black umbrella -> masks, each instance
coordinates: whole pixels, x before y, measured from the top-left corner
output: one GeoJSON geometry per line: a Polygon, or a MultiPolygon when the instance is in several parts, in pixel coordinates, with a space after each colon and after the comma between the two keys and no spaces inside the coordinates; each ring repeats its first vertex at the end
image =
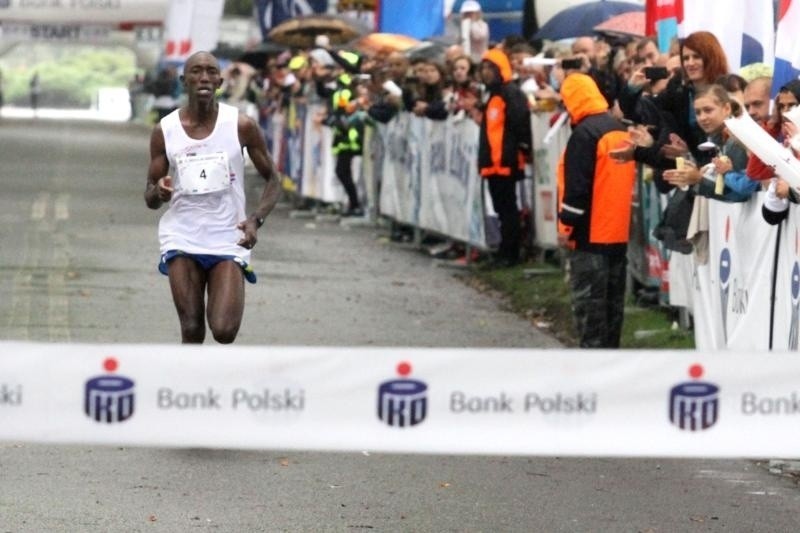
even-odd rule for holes
{"type": "Polygon", "coordinates": [[[427,40],[420,44],[409,49],[404,52],[409,59],[422,59],[426,60],[443,61],[447,47],[444,43],[427,40]]]}
{"type": "Polygon", "coordinates": [[[263,69],[268,59],[278,55],[289,48],[285,46],[271,41],[264,41],[258,45],[255,49],[245,52],[238,57],[236,61],[246,63],[257,69],[263,69]]]}
{"type": "Polygon", "coordinates": [[[549,20],[535,33],[534,38],[538,39],[559,40],[594,35],[594,27],[617,15],[633,11],[644,11],[644,6],[629,2],[609,0],[599,0],[569,7],[557,13],[549,20]]]}
{"type": "Polygon", "coordinates": [[[238,59],[244,52],[243,48],[236,46],[232,46],[226,43],[219,43],[219,45],[213,50],[211,52],[217,59],[233,61],[238,59]]]}

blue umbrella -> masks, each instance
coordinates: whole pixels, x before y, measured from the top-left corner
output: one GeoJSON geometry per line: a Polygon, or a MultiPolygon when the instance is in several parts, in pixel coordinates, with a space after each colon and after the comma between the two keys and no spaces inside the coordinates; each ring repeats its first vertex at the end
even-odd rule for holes
{"type": "Polygon", "coordinates": [[[601,0],[577,5],[565,9],[557,13],[541,27],[533,38],[538,39],[559,40],[594,35],[594,27],[604,22],[613,16],[633,11],[644,11],[644,6],[624,1],[601,0]]]}

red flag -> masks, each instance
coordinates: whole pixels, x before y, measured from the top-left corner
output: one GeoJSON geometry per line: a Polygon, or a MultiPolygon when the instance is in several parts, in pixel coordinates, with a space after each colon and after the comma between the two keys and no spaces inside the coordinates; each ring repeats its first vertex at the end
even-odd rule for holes
{"type": "Polygon", "coordinates": [[[646,26],[645,24],[646,35],[651,36],[656,35],[657,31],[657,25],[659,21],[666,19],[674,18],[679,25],[683,18],[683,0],[646,0],[646,26]]]}

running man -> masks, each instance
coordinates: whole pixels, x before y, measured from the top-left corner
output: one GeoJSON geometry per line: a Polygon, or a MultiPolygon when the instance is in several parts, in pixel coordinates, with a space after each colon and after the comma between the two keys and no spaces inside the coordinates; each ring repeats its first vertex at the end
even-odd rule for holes
{"type": "Polygon", "coordinates": [[[240,328],[244,307],[244,279],[255,284],[256,278],[249,264],[251,250],[256,245],[258,230],[279,199],[280,191],[278,176],[259,127],[251,118],[239,113],[237,108],[216,101],[215,94],[222,82],[218,60],[209,52],[198,52],[189,57],[180,78],[189,102],[166,116],[154,127],[150,142],[150,161],[144,198],[148,208],[157,209],[167,201],[169,207],[158,222],[161,259],[159,270],[168,276],[173,299],[179,318],[183,343],[203,343],[206,332],[206,318],[214,339],[220,343],[232,343],[240,328]],[[247,151],[255,167],[266,183],[255,210],[247,216],[245,208],[244,166],[243,147],[247,151]]]}

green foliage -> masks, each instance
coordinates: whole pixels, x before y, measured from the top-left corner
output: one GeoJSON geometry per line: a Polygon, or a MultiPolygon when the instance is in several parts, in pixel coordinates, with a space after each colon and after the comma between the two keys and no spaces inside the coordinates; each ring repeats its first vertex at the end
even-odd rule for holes
{"type": "Polygon", "coordinates": [[[38,72],[42,91],[39,100],[40,107],[74,108],[87,108],[91,106],[98,89],[106,87],[127,87],[129,82],[136,72],[135,57],[131,51],[125,48],[97,48],[85,46],[53,47],[47,58],[36,62],[8,62],[3,69],[4,93],[5,101],[13,105],[27,106],[29,102],[29,83],[34,73],[38,72]]]}
{"type": "Polygon", "coordinates": [[[226,0],[225,2],[223,14],[227,16],[251,16],[253,12],[253,0],[226,0]]]}

